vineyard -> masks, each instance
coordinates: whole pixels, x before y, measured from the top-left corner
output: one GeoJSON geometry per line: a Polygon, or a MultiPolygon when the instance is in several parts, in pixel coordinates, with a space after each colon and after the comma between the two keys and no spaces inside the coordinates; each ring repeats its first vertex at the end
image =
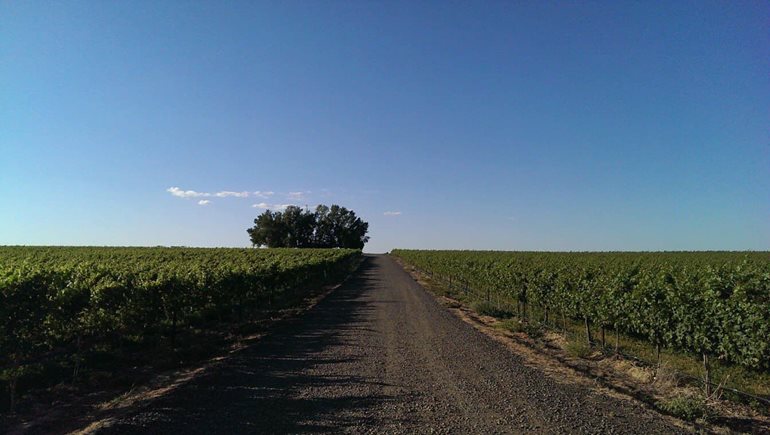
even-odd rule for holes
{"type": "Polygon", "coordinates": [[[0,247],[0,319],[4,328],[0,336],[0,383],[6,383],[10,394],[6,408],[13,408],[20,382],[34,385],[36,377],[77,378],[87,362],[115,354],[128,346],[165,346],[173,350],[179,331],[245,321],[302,298],[308,290],[339,281],[352,271],[360,257],[360,251],[341,249],[272,250],[215,248],[91,248],[69,247],[0,247]]]}
{"type": "Polygon", "coordinates": [[[487,302],[507,304],[516,317],[560,328],[570,322],[581,322],[589,343],[594,343],[592,333],[599,332],[604,346],[606,331],[645,340],[660,353],[661,347],[693,355],[702,361],[708,391],[711,361],[739,366],[752,371],[767,371],[770,366],[770,256],[766,253],[699,252],[685,253],[564,253],[394,250],[392,254],[426,273],[437,276],[487,302]]]}

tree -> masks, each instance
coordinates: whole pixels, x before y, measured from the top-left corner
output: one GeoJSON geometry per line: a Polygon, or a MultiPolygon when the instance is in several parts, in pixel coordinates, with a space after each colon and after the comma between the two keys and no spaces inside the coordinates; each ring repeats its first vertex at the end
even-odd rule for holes
{"type": "Polygon", "coordinates": [[[364,245],[370,238],[365,234],[368,232],[368,224],[357,217],[354,211],[333,204],[330,208],[324,205],[319,205],[316,209],[315,215],[316,221],[315,242],[315,246],[320,247],[341,247],[358,249],[362,249],[364,245]]]}
{"type": "Polygon", "coordinates": [[[247,230],[253,245],[257,246],[280,247],[285,247],[288,232],[283,222],[282,213],[267,210],[254,220],[255,226],[247,230]]]}
{"type": "Polygon", "coordinates": [[[364,245],[370,238],[366,235],[368,231],[368,223],[361,220],[353,211],[337,205],[328,206],[320,204],[313,213],[292,205],[282,212],[265,211],[254,220],[254,227],[246,229],[254,246],[307,248],[311,247],[322,248],[345,248],[362,249],[364,245]]]}
{"type": "Polygon", "coordinates": [[[313,243],[316,219],[315,215],[296,206],[288,206],[282,215],[283,225],[286,232],[284,246],[288,247],[303,248],[308,248],[313,247],[313,243]]]}

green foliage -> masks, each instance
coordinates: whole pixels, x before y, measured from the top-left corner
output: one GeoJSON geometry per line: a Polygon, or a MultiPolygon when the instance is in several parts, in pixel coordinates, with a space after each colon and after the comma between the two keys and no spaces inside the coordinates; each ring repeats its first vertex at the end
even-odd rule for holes
{"type": "Polygon", "coordinates": [[[538,306],[540,310],[614,329],[626,335],[643,338],[654,345],[712,357],[751,369],[770,369],[770,281],[770,258],[767,253],[709,252],[674,253],[568,253],[393,250],[392,254],[402,258],[406,263],[440,276],[452,276],[478,289],[489,289],[493,294],[517,301],[525,307],[521,314],[526,314],[526,305],[538,306]]]}
{"type": "Polygon", "coordinates": [[[690,421],[708,417],[708,408],[704,398],[693,395],[680,395],[657,403],[658,407],[665,412],[682,419],[690,421]]]}
{"type": "Polygon", "coordinates": [[[254,246],[307,248],[339,248],[362,249],[367,240],[368,224],[357,217],[354,211],[335,205],[329,206],[319,205],[313,213],[295,206],[289,206],[284,212],[265,211],[254,220],[255,225],[247,230],[251,241],[254,246]]]}
{"type": "Polygon", "coordinates": [[[503,319],[512,317],[513,313],[508,310],[502,308],[495,304],[485,301],[476,301],[471,304],[471,308],[479,314],[490,316],[503,319]]]}
{"type": "Polygon", "coordinates": [[[540,325],[533,323],[526,323],[524,326],[524,332],[526,332],[528,336],[534,339],[541,338],[544,334],[544,330],[540,325]]]}
{"type": "Polygon", "coordinates": [[[0,338],[0,377],[14,381],[25,367],[54,355],[78,362],[81,349],[110,348],[123,340],[132,340],[136,337],[161,336],[170,338],[172,344],[178,328],[189,326],[207,319],[221,322],[246,320],[254,313],[268,309],[277,298],[296,294],[340,279],[346,275],[360,255],[360,251],[344,249],[295,249],[109,248],[0,247],[0,322],[3,328],[0,338]]]}
{"type": "Polygon", "coordinates": [[[564,348],[567,353],[571,356],[579,358],[586,358],[591,355],[592,351],[591,347],[582,339],[578,339],[574,340],[571,340],[566,344],[564,348]]]}
{"type": "Polygon", "coordinates": [[[518,319],[513,318],[509,318],[501,321],[496,327],[507,330],[511,332],[525,332],[526,325],[518,319]]]}

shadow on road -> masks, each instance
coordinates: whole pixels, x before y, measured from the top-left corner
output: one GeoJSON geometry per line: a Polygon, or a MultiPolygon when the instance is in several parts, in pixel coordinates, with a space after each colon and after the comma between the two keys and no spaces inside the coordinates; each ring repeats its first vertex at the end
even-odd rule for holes
{"type": "Polygon", "coordinates": [[[364,294],[377,286],[376,265],[367,257],[355,276],[304,315],[275,327],[267,336],[224,361],[197,379],[159,399],[153,401],[107,429],[102,433],[151,433],[273,432],[310,433],[377,423],[367,410],[383,406],[390,399],[382,394],[371,394],[381,391],[382,384],[376,377],[368,377],[358,372],[340,375],[338,370],[325,370],[325,364],[331,366],[354,362],[356,352],[328,351],[335,346],[344,349],[343,336],[349,333],[366,333],[365,317],[373,309],[364,294]]]}

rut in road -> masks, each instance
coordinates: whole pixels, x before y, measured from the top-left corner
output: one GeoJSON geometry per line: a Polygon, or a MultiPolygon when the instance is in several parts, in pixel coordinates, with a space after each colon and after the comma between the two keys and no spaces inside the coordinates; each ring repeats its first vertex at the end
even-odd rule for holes
{"type": "Polygon", "coordinates": [[[557,382],[537,369],[524,365],[517,355],[460,320],[440,305],[387,255],[367,256],[357,275],[301,317],[278,326],[257,343],[240,352],[201,377],[132,413],[101,432],[111,433],[154,432],[159,433],[372,432],[395,433],[429,432],[476,433],[669,433],[682,431],[659,415],[631,401],[605,396],[575,385],[557,382]]]}

